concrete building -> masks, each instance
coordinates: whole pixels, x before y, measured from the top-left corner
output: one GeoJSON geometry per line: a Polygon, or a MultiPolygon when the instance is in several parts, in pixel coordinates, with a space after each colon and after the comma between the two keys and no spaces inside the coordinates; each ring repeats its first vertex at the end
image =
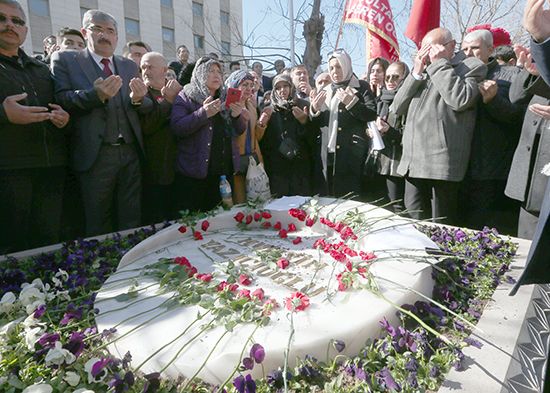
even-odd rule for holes
{"type": "Polygon", "coordinates": [[[242,0],[19,0],[26,11],[28,19],[29,33],[23,49],[28,53],[42,53],[43,49],[42,41],[47,36],[55,33],[63,27],[80,28],[82,16],[88,9],[99,9],[113,15],[117,21],[119,36],[117,53],[121,55],[125,42],[139,40],[149,43],[153,50],[163,53],[169,60],[175,59],[177,45],[184,44],[190,49],[190,59],[195,59],[206,53],[215,52],[227,60],[240,60],[243,54],[241,45],[242,29],[242,0]]]}

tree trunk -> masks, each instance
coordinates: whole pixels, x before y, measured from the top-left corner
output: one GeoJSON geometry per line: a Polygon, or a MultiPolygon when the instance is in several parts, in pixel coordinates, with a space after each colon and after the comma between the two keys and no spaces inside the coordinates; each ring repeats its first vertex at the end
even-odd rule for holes
{"type": "Polygon", "coordinates": [[[306,41],[306,46],[303,57],[305,65],[308,71],[311,80],[313,78],[318,67],[321,63],[321,53],[320,53],[324,29],[324,16],[320,11],[321,0],[314,0],[311,14],[309,19],[304,22],[303,35],[306,41]]]}

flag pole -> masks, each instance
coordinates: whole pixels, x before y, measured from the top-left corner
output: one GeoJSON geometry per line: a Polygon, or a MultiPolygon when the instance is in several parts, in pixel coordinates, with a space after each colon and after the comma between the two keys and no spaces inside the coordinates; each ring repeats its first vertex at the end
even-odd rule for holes
{"type": "Polygon", "coordinates": [[[347,5],[349,0],[346,0],[344,6],[344,10],[338,33],[334,49],[337,49],[338,47],[339,42],[341,34],[342,34],[343,26],[345,19],[345,14],[347,9],[347,5]]]}

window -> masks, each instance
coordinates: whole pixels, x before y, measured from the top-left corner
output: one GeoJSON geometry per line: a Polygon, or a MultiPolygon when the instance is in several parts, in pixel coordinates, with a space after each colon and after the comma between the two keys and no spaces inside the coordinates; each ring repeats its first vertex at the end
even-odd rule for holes
{"type": "Polygon", "coordinates": [[[222,41],[221,42],[221,51],[222,55],[227,56],[229,56],[231,52],[231,46],[230,42],[222,41]]]}
{"type": "Polygon", "coordinates": [[[220,17],[221,25],[224,26],[229,26],[230,19],[230,15],[228,12],[222,11],[220,13],[220,17]]]}
{"type": "Polygon", "coordinates": [[[195,2],[192,2],[192,6],[193,16],[200,17],[202,18],[203,16],[203,4],[195,2]]]}
{"type": "Polygon", "coordinates": [[[200,49],[204,49],[204,37],[199,35],[194,34],[194,47],[200,49]]]}
{"type": "Polygon", "coordinates": [[[172,1],[173,0],[161,0],[161,6],[168,8],[173,8],[172,1]]]}
{"type": "Polygon", "coordinates": [[[125,18],[125,30],[127,35],[130,35],[135,37],[139,37],[140,35],[140,30],[139,21],[134,19],[129,18],[125,18]]]}
{"type": "Polygon", "coordinates": [[[50,16],[49,5],[49,1],[47,0],[29,0],[28,4],[30,13],[31,13],[38,16],[48,17],[50,16]]]}
{"type": "Polygon", "coordinates": [[[162,30],[163,41],[168,42],[175,42],[175,36],[174,29],[163,27],[162,30]]]}

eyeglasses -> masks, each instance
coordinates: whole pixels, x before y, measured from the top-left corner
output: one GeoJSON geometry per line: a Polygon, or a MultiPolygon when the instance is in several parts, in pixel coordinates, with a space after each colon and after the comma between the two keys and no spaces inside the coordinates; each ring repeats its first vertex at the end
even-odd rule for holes
{"type": "Polygon", "coordinates": [[[398,81],[401,77],[401,75],[397,74],[387,74],[385,78],[386,82],[391,82],[398,81]]]}
{"type": "MultiPolygon", "coordinates": [[[[26,25],[26,21],[18,17],[13,17],[9,18],[13,24],[19,27],[23,27],[26,25]]],[[[6,15],[2,14],[0,14],[0,23],[7,23],[8,19],[8,18],[6,15]]]]}
{"type": "Polygon", "coordinates": [[[327,58],[330,58],[335,55],[339,54],[346,53],[344,49],[343,48],[339,48],[327,53],[327,58]]]}
{"type": "Polygon", "coordinates": [[[87,29],[96,34],[110,35],[114,35],[116,34],[116,30],[112,28],[108,28],[106,29],[102,27],[94,25],[87,27],[87,29]]]}

